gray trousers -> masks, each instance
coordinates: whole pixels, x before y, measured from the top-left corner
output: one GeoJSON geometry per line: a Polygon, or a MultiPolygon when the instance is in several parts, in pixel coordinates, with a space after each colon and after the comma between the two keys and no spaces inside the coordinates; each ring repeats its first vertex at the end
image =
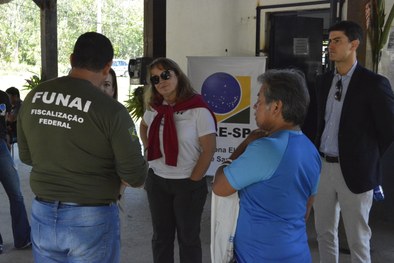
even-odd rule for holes
{"type": "Polygon", "coordinates": [[[339,258],[338,237],[338,223],[341,212],[348,243],[351,254],[351,263],[367,263],[371,262],[370,251],[371,230],[368,224],[369,214],[372,205],[373,197],[373,190],[368,191],[360,194],[354,194],[348,188],[344,180],[339,163],[329,163],[322,159],[322,168],[318,192],[315,200],[314,207],[315,224],[319,249],[320,258],[320,262],[325,263],[337,263],[339,258]]]}

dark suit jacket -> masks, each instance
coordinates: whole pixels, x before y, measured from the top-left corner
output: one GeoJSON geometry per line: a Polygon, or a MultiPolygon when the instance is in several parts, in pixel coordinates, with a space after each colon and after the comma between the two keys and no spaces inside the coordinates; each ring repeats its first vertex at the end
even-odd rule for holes
{"type": "MultiPolygon", "coordinates": [[[[362,193],[382,184],[380,165],[380,158],[394,140],[394,96],[389,81],[384,77],[366,69],[358,64],[357,65],[349,84],[346,96],[343,102],[343,106],[339,124],[338,141],[340,165],[344,178],[349,189],[354,193],[362,193]]],[[[318,77],[316,93],[317,101],[317,131],[315,143],[318,148],[320,147],[321,138],[325,125],[324,119],[326,107],[326,103],[333,76],[333,71],[318,77]]]]}

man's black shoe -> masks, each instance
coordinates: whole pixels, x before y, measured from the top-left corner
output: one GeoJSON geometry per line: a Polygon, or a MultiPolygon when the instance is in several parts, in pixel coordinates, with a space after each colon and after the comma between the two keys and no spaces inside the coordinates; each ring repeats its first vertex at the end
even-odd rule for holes
{"type": "Polygon", "coordinates": [[[28,243],[23,246],[19,247],[16,247],[16,249],[21,250],[31,248],[32,244],[30,240],[28,243]]]}

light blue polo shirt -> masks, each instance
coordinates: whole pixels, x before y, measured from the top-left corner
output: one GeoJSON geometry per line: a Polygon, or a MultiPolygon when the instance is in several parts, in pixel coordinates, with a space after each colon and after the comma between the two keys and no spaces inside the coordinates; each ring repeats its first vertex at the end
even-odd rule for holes
{"type": "Polygon", "coordinates": [[[309,197],[316,194],[321,167],[321,161],[318,151],[308,138],[300,131],[292,131],[287,130],[277,132],[268,137],[258,139],[249,144],[244,153],[223,170],[232,187],[239,191],[240,201],[240,209],[234,243],[237,262],[311,262],[306,232],[306,226],[304,218],[306,211],[306,205],[309,197]]]}

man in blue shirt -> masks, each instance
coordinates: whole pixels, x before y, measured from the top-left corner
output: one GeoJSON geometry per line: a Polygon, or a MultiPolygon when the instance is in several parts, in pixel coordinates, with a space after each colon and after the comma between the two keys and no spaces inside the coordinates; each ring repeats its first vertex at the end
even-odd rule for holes
{"type": "Polygon", "coordinates": [[[303,263],[312,262],[307,241],[306,223],[317,189],[321,165],[319,153],[309,139],[301,132],[300,127],[304,120],[309,104],[309,97],[303,74],[294,70],[270,70],[258,77],[262,85],[258,96],[258,100],[254,106],[257,125],[259,129],[252,132],[237,148],[227,161],[217,169],[213,186],[214,193],[221,196],[228,196],[238,190],[240,199],[240,208],[234,242],[236,262],[240,263],[247,262],[260,262],[303,263]]]}

